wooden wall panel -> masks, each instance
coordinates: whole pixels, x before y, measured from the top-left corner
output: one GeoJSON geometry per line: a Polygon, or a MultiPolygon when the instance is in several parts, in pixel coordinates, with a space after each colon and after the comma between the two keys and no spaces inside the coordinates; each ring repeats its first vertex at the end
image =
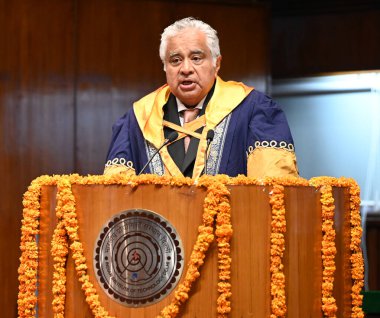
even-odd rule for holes
{"type": "Polygon", "coordinates": [[[311,75],[327,72],[350,71],[371,70],[380,68],[380,41],[380,9],[371,11],[364,11],[343,13],[296,16],[292,15],[275,17],[272,23],[273,28],[272,37],[272,74],[274,78],[295,77],[311,75]]]}
{"type": "Polygon", "coordinates": [[[34,1],[14,1],[0,0],[0,134],[1,138],[0,149],[0,174],[1,178],[0,197],[0,272],[1,276],[0,305],[2,317],[16,317],[17,285],[17,267],[18,269],[20,223],[22,212],[22,195],[33,178],[43,174],[66,173],[73,171],[73,132],[74,128],[73,113],[73,4],[69,1],[52,1],[48,0],[34,1]]]}
{"type": "Polygon", "coordinates": [[[132,103],[165,83],[165,76],[158,52],[160,36],[164,28],[176,20],[188,16],[194,16],[205,20],[219,32],[223,59],[220,75],[226,80],[243,81],[261,90],[265,90],[269,73],[268,15],[265,6],[234,6],[187,3],[179,4],[161,1],[113,1],[89,0],[78,2],[78,85],[77,100],[78,104],[77,153],[77,171],[81,174],[102,172],[105,158],[111,135],[111,124],[131,107],[132,103]]]}
{"type": "Polygon", "coordinates": [[[77,157],[77,168],[79,173],[102,173],[106,155],[111,136],[111,127],[114,121],[123,114],[131,107],[133,102],[162,85],[165,79],[158,53],[161,26],[169,23],[170,18],[165,16],[165,7],[169,4],[156,2],[104,1],[78,1],[78,83],[77,100],[78,104],[77,157]]]}

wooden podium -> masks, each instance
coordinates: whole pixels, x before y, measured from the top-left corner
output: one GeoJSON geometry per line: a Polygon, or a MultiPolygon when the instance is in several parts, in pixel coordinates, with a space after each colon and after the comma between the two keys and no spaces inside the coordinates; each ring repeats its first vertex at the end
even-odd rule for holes
{"type": "MultiPolygon", "coordinates": [[[[126,185],[88,185],[72,184],[72,190],[76,203],[76,209],[79,225],[79,234],[87,261],[89,276],[97,291],[101,303],[111,316],[127,318],[138,317],[156,317],[165,306],[171,302],[174,292],[155,304],[138,308],[127,307],[111,299],[98,282],[93,266],[94,250],[101,229],[115,214],[132,209],[145,209],[153,211],[167,219],[176,230],[182,241],[184,252],[184,268],[180,281],[184,279],[189,258],[198,234],[198,226],[202,224],[202,217],[206,188],[185,185],[179,186],[146,184],[133,187],[126,185]]],[[[228,317],[270,317],[271,313],[270,244],[271,225],[270,186],[246,185],[226,185],[230,192],[231,218],[233,233],[231,242],[232,272],[231,280],[232,288],[232,310],[228,317]]],[[[321,254],[322,232],[320,193],[318,189],[308,186],[285,186],[285,197],[286,218],[285,251],[283,260],[286,283],[285,287],[287,311],[286,316],[291,318],[322,317],[322,259],[321,254]]],[[[349,190],[344,188],[334,188],[336,248],[334,286],[333,294],[338,308],[337,317],[347,317],[351,315],[351,291],[352,285],[350,255],[350,237],[349,190]]],[[[53,317],[52,300],[53,259],[50,253],[52,235],[57,223],[56,214],[57,186],[42,186],[40,201],[40,219],[38,281],[38,317],[53,317]]],[[[206,255],[205,262],[200,271],[201,275],[193,286],[186,303],[181,306],[179,317],[217,317],[216,307],[218,275],[218,250],[214,241],[206,255]]],[[[65,317],[93,317],[77,278],[71,253],[69,253],[67,264],[67,287],[65,309],[65,317]]]]}

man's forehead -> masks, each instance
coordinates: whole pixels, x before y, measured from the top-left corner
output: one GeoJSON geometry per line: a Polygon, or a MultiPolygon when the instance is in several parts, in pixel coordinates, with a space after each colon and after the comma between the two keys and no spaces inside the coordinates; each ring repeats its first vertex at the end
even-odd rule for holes
{"type": "MultiPolygon", "coordinates": [[[[167,53],[169,53],[169,57],[180,55],[184,53],[182,49],[173,49],[175,50],[171,50],[167,53]]],[[[191,49],[186,53],[191,54],[203,54],[206,52],[202,49],[191,49]]]]}
{"type": "Polygon", "coordinates": [[[196,46],[196,45],[201,47],[207,43],[206,37],[204,33],[202,31],[193,29],[185,29],[172,36],[168,37],[167,42],[168,40],[168,45],[175,45],[188,46],[188,45],[192,46],[196,46]]]}

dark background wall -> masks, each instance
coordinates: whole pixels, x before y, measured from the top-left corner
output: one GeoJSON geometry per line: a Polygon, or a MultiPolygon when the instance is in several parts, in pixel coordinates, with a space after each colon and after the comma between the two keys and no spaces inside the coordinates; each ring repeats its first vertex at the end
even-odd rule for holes
{"type": "Polygon", "coordinates": [[[243,81],[261,90],[268,90],[271,74],[275,78],[301,76],[324,72],[376,69],[380,69],[380,14],[378,1],[300,1],[243,1],[222,0],[189,1],[68,0],[0,0],[0,174],[1,178],[0,199],[0,307],[2,317],[16,317],[18,250],[22,207],[22,194],[33,179],[41,174],[61,174],[66,173],[97,174],[102,172],[112,123],[130,107],[132,102],[164,83],[164,75],[158,55],[159,36],[165,26],[180,18],[191,15],[204,19],[219,31],[223,58],[221,76],[225,79],[243,81]]]}
{"type": "Polygon", "coordinates": [[[102,173],[113,122],[127,110],[135,100],[164,84],[165,78],[158,52],[159,40],[163,28],[180,18],[191,15],[206,20],[219,31],[223,58],[221,75],[225,80],[232,79],[252,84],[262,90],[266,89],[269,74],[269,12],[266,5],[255,5],[248,3],[238,5],[205,3],[179,3],[167,1],[88,0],[0,0],[0,174],[1,178],[0,199],[0,305],[2,317],[16,317],[17,279],[20,228],[22,213],[22,195],[32,180],[41,174],[98,174],[102,173]]]}
{"type": "Polygon", "coordinates": [[[380,2],[376,0],[334,0],[310,1],[300,0],[286,1],[274,0],[272,8],[272,31],[271,35],[272,45],[272,78],[284,78],[314,75],[329,72],[337,72],[370,70],[379,69],[380,43],[380,2]]]}

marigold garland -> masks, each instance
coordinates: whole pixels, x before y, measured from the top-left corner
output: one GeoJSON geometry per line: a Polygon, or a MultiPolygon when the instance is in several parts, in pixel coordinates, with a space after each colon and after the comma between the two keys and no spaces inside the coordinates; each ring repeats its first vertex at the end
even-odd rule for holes
{"type": "Polygon", "coordinates": [[[351,228],[351,242],[350,246],[351,252],[351,256],[350,258],[352,266],[352,277],[354,281],[352,288],[352,318],[363,318],[364,314],[362,308],[363,295],[361,293],[364,283],[364,261],[360,244],[362,235],[361,219],[360,212],[360,191],[359,187],[355,181],[349,178],[347,182],[350,187],[350,206],[351,212],[350,216],[351,228]]]}
{"type": "Polygon", "coordinates": [[[321,249],[323,270],[322,273],[322,311],[325,317],[336,317],[337,307],[335,298],[333,296],[334,276],[336,268],[335,263],[336,248],[335,243],[335,236],[336,234],[334,226],[334,211],[335,207],[331,183],[332,185],[331,179],[323,178],[314,178],[309,182],[313,186],[319,188],[321,195],[320,200],[322,208],[322,245],[321,249]]]}
{"type": "MultiPolygon", "coordinates": [[[[283,270],[282,258],[285,247],[284,234],[286,230],[284,195],[284,186],[315,186],[321,188],[322,215],[324,236],[322,249],[323,259],[323,311],[327,317],[334,317],[337,309],[332,295],[333,279],[335,268],[334,259],[335,253],[333,221],[334,206],[332,195],[332,186],[350,187],[351,233],[351,251],[352,277],[354,281],[352,288],[352,317],[364,317],[361,307],[362,299],[360,292],[363,286],[364,268],[360,246],[361,232],[359,187],[353,179],[315,178],[309,181],[301,178],[276,178],[254,179],[241,176],[234,178],[224,176],[212,177],[204,176],[196,182],[196,186],[206,188],[206,197],[204,203],[203,223],[198,229],[198,236],[191,254],[184,280],[175,290],[172,302],[162,310],[158,317],[167,318],[177,316],[181,305],[188,299],[191,286],[200,275],[199,269],[204,262],[205,255],[215,235],[218,245],[218,261],[219,275],[217,307],[218,318],[226,318],[231,310],[231,288],[230,279],[231,269],[230,242],[233,232],[231,222],[228,185],[260,185],[271,186],[270,199],[272,210],[271,255],[270,261],[271,281],[271,317],[284,317],[286,313],[285,278],[283,270]]],[[[33,181],[24,196],[24,217],[22,222],[21,251],[19,274],[19,317],[35,317],[38,256],[36,237],[39,232],[39,199],[42,185],[57,185],[58,189],[56,213],[58,221],[52,240],[52,255],[54,259],[53,288],[53,310],[56,317],[63,317],[66,288],[65,262],[67,258],[69,238],[77,273],[89,305],[95,317],[111,318],[101,305],[96,291],[87,273],[86,259],[83,253],[83,247],[78,235],[78,223],[75,207],[75,198],[71,189],[71,184],[112,184],[129,185],[133,187],[143,184],[169,185],[174,186],[193,185],[194,181],[188,178],[179,178],[161,177],[152,175],[132,176],[127,177],[118,175],[81,177],[77,175],[68,176],[42,176],[33,181]]]]}
{"type": "Polygon", "coordinates": [[[271,274],[271,289],[272,301],[271,306],[272,312],[271,317],[285,317],[286,311],[285,279],[285,277],[283,270],[283,265],[282,261],[285,248],[285,239],[284,235],[286,231],[285,209],[284,202],[284,188],[282,185],[274,184],[271,193],[270,202],[272,209],[272,218],[271,225],[272,231],[270,236],[271,244],[270,252],[271,258],[270,270],[271,274]]]}
{"type": "Polygon", "coordinates": [[[19,290],[18,297],[18,313],[19,317],[35,317],[36,312],[37,296],[36,297],[37,281],[38,257],[39,257],[36,237],[39,235],[39,227],[40,205],[39,201],[42,185],[50,185],[55,183],[55,179],[48,176],[41,176],[34,180],[33,181],[24,195],[23,200],[23,217],[21,229],[21,234],[20,251],[21,249],[20,265],[18,269],[19,290]]]}
{"type": "Polygon", "coordinates": [[[324,239],[322,240],[323,270],[322,297],[322,309],[325,315],[329,317],[335,317],[337,310],[335,300],[332,295],[335,266],[334,258],[336,253],[335,242],[334,244],[335,234],[335,230],[333,229],[334,207],[332,193],[332,187],[346,187],[350,189],[350,209],[351,241],[350,245],[351,253],[351,274],[353,281],[353,285],[351,290],[352,306],[352,310],[351,317],[363,318],[364,314],[361,307],[363,298],[361,293],[364,283],[364,262],[360,245],[362,232],[360,210],[360,190],[358,185],[355,180],[348,178],[316,177],[309,181],[311,186],[320,188],[321,192],[322,218],[325,217],[325,222],[323,222],[324,239]]]}
{"type": "MultiPolygon", "coordinates": [[[[53,257],[54,265],[53,280],[52,285],[53,303],[52,301],[54,316],[57,317],[64,317],[65,310],[66,288],[66,263],[68,252],[68,245],[67,236],[64,224],[65,223],[60,219],[54,232],[51,244],[51,253],[53,257]]],[[[60,212],[57,208],[57,216],[60,212]]],[[[58,209],[58,203],[57,206],[58,209]]]]}
{"type": "Polygon", "coordinates": [[[231,311],[231,301],[229,300],[232,295],[231,290],[231,285],[230,281],[231,275],[231,256],[230,241],[233,233],[231,221],[231,209],[228,196],[231,195],[224,183],[218,182],[211,186],[208,187],[208,191],[214,192],[219,199],[218,204],[215,208],[216,214],[216,226],[215,233],[217,238],[218,250],[218,261],[219,277],[218,288],[219,296],[217,300],[217,306],[218,318],[226,318],[231,311]]]}

